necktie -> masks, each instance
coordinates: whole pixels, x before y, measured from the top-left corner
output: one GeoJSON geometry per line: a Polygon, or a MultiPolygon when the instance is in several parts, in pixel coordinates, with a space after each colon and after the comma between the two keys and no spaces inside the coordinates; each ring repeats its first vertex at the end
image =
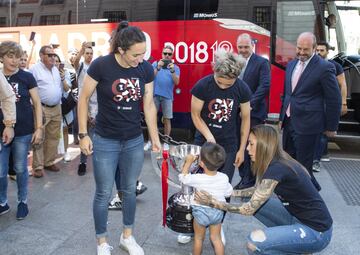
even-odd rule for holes
{"type": "Polygon", "coordinates": [[[244,66],[241,71],[241,72],[239,76],[240,79],[243,79],[245,71],[247,66],[248,60],[247,60],[244,66]]]}
{"type": "MultiPolygon", "coordinates": [[[[305,63],[301,61],[300,61],[298,66],[295,69],[292,78],[291,83],[292,89],[292,93],[296,87],[299,80],[303,71],[304,71],[305,63]]],[[[290,117],[290,102],[286,111],[286,115],[289,117],[290,117]]]]}

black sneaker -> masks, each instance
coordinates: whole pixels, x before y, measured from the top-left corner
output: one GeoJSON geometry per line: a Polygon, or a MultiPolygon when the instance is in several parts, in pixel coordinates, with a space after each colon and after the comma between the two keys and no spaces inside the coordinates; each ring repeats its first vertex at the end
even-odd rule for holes
{"type": "Polygon", "coordinates": [[[142,182],[138,181],[137,180],[136,192],[136,196],[143,194],[147,189],[147,188],[142,182]]]}
{"type": "Polygon", "coordinates": [[[10,211],[10,208],[7,203],[3,206],[0,205],[0,215],[6,214],[6,213],[10,211]]]}
{"type": "Polygon", "coordinates": [[[118,194],[116,194],[114,198],[110,201],[108,206],[108,210],[122,210],[122,203],[121,199],[120,199],[118,194]]]}
{"type": "Polygon", "coordinates": [[[20,202],[18,205],[16,218],[18,219],[16,220],[21,220],[25,218],[28,214],[29,212],[27,204],[23,202],[20,202]]]}
{"type": "Polygon", "coordinates": [[[85,175],[86,171],[86,164],[84,163],[80,163],[78,167],[78,175],[81,176],[85,175]]]}

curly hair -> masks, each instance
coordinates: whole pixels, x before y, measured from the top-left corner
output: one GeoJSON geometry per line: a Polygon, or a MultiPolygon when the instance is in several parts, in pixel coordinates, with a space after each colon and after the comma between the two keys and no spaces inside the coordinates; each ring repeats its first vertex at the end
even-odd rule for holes
{"type": "Polygon", "coordinates": [[[18,43],[11,41],[5,41],[0,44],[0,56],[1,58],[7,55],[11,55],[12,54],[19,58],[22,56],[23,52],[22,48],[18,43]]]}
{"type": "Polygon", "coordinates": [[[213,70],[219,78],[220,77],[224,78],[231,79],[237,78],[240,74],[242,69],[245,65],[246,61],[243,57],[233,52],[226,51],[225,49],[221,48],[215,52],[215,58],[213,64],[212,62],[213,70]]]}

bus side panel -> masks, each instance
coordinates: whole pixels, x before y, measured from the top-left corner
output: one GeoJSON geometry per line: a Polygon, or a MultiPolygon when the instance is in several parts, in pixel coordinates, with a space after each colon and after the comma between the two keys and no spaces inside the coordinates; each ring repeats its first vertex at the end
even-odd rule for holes
{"type": "Polygon", "coordinates": [[[281,98],[283,94],[285,75],[285,70],[282,69],[274,65],[271,65],[271,86],[269,96],[269,113],[279,113],[281,109],[281,98]]]}

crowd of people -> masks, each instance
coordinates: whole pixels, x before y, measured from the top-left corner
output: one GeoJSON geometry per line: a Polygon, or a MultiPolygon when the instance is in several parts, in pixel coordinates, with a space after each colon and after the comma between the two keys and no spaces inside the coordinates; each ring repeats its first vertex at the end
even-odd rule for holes
{"type": "MultiPolygon", "coordinates": [[[[225,238],[221,226],[226,212],[253,215],[265,225],[265,229],[250,232],[247,248],[249,254],[286,254],[311,253],[323,250],[332,238],[332,218],[319,192],[321,188],[314,175],[316,164],[324,154],[327,142],[326,138],[335,134],[338,126],[340,115],[346,113],[346,83],[340,68],[326,59],[329,44],[319,43],[311,32],[299,34],[296,47],[296,58],[287,65],[279,128],[283,131],[281,147],[278,129],[264,125],[267,114],[266,100],[270,86],[270,66],[268,61],[254,53],[254,41],[248,33],[240,34],[236,42],[238,53],[218,49],[212,64],[213,73],[202,78],[191,88],[191,117],[196,129],[194,143],[201,146],[200,158],[188,154],[180,181],[197,189],[192,205],[194,221],[194,237],[193,255],[201,254],[203,241],[208,227],[215,254],[224,254],[225,238]],[[198,160],[205,173],[189,174],[188,169],[193,160],[198,160]],[[230,184],[237,167],[242,181],[233,188],[230,184]],[[246,202],[239,205],[231,204],[230,195],[244,198],[246,202]],[[298,232],[305,233],[305,239],[298,232]]],[[[139,180],[144,160],[144,150],[161,151],[162,147],[158,133],[158,112],[161,108],[165,135],[170,137],[173,114],[174,87],[180,83],[180,69],[172,59],[175,50],[169,45],[163,46],[161,58],[151,64],[145,60],[146,40],[143,31],[122,21],[111,36],[109,54],[93,60],[92,42],[84,42],[79,50],[70,49],[66,64],[51,45],[43,45],[39,50],[40,61],[29,68],[28,56],[18,43],[7,41],[0,44],[0,57],[3,67],[0,77],[0,132],[2,136],[0,143],[0,215],[9,212],[7,196],[8,173],[13,169],[18,189],[17,219],[24,219],[28,214],[28,153],[32,149],[33,157],[31,174],[36,178],[43,177],[44,170],[56,172],[61,171],[55,162],[59,149],[59,136],[63,139],[64,162],[70,161],[68,133],[72,130],[75,144],[79,144],[81,154],[77,172],[80,177],[87,173],[87,157],[92,155],[95,190],[93,212],[98,255],[109,255],[113,247],[108,243],[107,222],[109,209],[122,209],[123,226],[119,245],[130,254],[141,255],[144,251],[133,235],[137,196],[147,189],[139,180]],[[65,114],[62,105],[71,96],[78,95],[77,107],[65,114]],[[145,144],[141,126],[142,108],[148,129],[149,142],[145,144]],[[118,193],[111,199],[114,182],[118,193]]],[[[178,242],[185,243],[192,241],[191,235],[178,235],[178,242]]]]}

